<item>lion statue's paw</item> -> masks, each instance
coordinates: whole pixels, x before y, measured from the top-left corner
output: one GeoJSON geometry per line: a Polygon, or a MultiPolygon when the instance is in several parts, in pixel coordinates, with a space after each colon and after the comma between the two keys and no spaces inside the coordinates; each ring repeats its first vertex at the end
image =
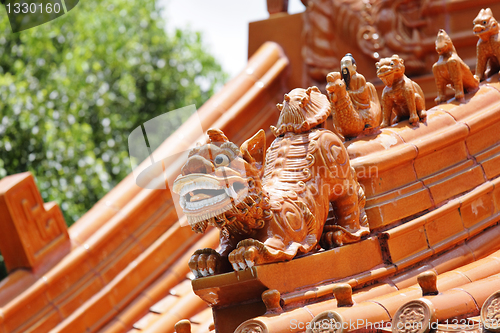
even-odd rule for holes
{"type": "Polygon", "coordinates": [[[221,259],[219,253],[214,250],[210,248],[205,248],[194,251],[195,252],[190,259],[189,263],[189,267],[195,276],[197,278],[214,275],[220,273],[221,259]]]}
{"type": "Polygon", "coordinates": [[[360,241],[365,236],[369,235],[369,230],[367,226],[362,226],[356,233],[352,233],[341,227],[336,225],[332,225],[330,226],[326,226],[320,240],[320,246],[325,249],[330,249],[342,246],[348,244],[360,241]]]}
{"type": "Polygon", "coordinates": [[[271,255],[271,253],[267,247],[261,242],[257,240],[253,239],[246,239],[239,242],[236,249],[229,254],[228,259],[232,266],[235,271],[244,270],[252,267],[256,264],[266,263],[271,255]]]}

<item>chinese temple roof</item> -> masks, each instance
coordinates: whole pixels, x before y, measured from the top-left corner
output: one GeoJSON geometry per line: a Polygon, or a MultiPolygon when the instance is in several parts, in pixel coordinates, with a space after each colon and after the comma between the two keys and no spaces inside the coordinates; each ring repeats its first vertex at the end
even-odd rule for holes
{"type": "MultiPolygon", "coordinates": [[[[212,228],[203,235],[195,234],[178,219],[170,191],[140,188],[131,173],[75,224],[67,229],[57,204],[43,202],[31,174],[10,175],[0,181],[0,215],[6,228],[0,236],[1,247],[10,275],[0,283],[0,333],[35,332],[194,332],[304,332],[310,322],[349,323],[344,331],[369,330],[366,324],[384,323],[382,330],[405,320],[426,321],[468,318],[479,324],[481,312],[500,313],[491,304],[500,297],[494,293],[500,290],[500,133],[500,77],[496,75],[481,83],[479,91],[467,94],[462,102],[451,99],[446,103],[427,109],[427,122],[411,128],[406,121],[345,143],[351,161],[366,192],[366,212],[372,233],[360,242],[299,257],[287,262],[256,266],[246,270],[195,279],[187,264],[196,249],[218,246],[219,232],[212,228]]],[[[269,128],[279,120],[276,105],[299,79],[298,71],[307,83],[317,82],[316,69],[307,60],[321,56],[320,42],[293,49],[290,36],[271,33],[268,37],[275,42],[257,43],[262,37],[258,32],[271,26],[306,24],[317,14],[310,7],[309,14],[274,14],[267,20],[250,24],[251,48],[259,44],[244,70],[201,107],[197,114],[203,129],[220,128],[231,141],[240,144],[263,127],[269,142],[274,138],[269,128]],[[303,50],[308,68],[297,69],[298,54],[303,50]]],[[[444,10],[454,23],[487,3],[500,12],[500,5],[490,1],[473,2],[453,0],[439,8],[438,1],[428,1],[427,13],[441,15],[444,10]]],[[[193,130],[196,118],[192,117],[159,147],[157,151],[186,150],[207,139],[193,130]]],[[[341,3],[343,10],[356,12],[362,1],[311,1],[316,6],[324,5],[323,15],[341,3]]],[[[151,182],[176,179],[183,161],[176,161],[166,174],[151,175],[151,182]]],[[[414,79],[422,85],[427,97],[435,97],[435,89],[428,73],[414,79]]],[[[463,50],[469,50],[468,37],[463,36],[463,50]]],[[[466,30],[457,22],[455,36],[466,30]]],[[[410,7],[403,7],[403,13],[414,13],[410,7]]],[[[449,331],[449,327],[439,326],[440,331],[449,331]]]]}

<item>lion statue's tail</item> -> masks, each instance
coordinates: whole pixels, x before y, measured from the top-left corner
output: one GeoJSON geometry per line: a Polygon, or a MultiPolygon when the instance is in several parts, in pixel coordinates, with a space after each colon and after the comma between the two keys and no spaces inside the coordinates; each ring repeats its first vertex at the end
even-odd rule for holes
{"type": "MultiPolygon", "coordinates": [[[[329,249],[358,241],[363,237],[369,235],[370,231],[367,216],[364,208],[366,201],[366,196],[363,188],[358,182],[357,191],[358,206],[357,204],[359,223],[359,227],[353,227],[349,228],[339,225],[334,213],[333,207],[332,206],[326,223],[324,227],[320,242],[320,246],[325,249],[329,249]]],[[[350,167],[357,184],[357,179],[354,168],[350,167]]]]}

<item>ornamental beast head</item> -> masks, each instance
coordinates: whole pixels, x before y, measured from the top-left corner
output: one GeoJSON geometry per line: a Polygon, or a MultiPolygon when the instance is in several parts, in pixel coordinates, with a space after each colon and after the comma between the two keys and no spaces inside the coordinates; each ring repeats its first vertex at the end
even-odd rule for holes
{"type": "Polygon", "coordinates": [[[440,55],[450,53],[456,53],[456,50],[451,39],[444,29],[440,29],[437,35],[437,37],[435,43],[436,52],[440,55]]]}
{"type": "Polygon", "coordinates": [[[404,76],[405,72],[404,60],[397,55],[393,55],[392,57],[388,58],[384,58],[380,60],[380,61],[376,63],[377,75],[386,86],[391,87],[393,83],[398,81],[404,76]]]}
{"type": "Polygon", "coordinates": [[[480,37],[484,36],[485,38],[493,34],[497,34],[500,29],[496,20],[493,16],[492,10],[489,8],[485,8],[487,9],[482,9],[473,21],[473,31],[475,35],[480,37]]]}
{"type": "Polygon", "coordinates": [[[240,147],[229,141],[222,131],[217,129],[210,129],[207,133],[209,137],[207,144],[195,148],[190,151],[187,161],[181,170],[181,174],[175,181],[173,185],[173,191],[180,195],[180,204],[193,230],[197,232],[203,233],[209,224],[222,230],[226,235],[233,234],[244,234],[263,227],[265,219],[270,218],[269,201],[263,191],[261,181],[265,151],[265,134],[262,129],[253,137],[247,141],[240,147]]]}

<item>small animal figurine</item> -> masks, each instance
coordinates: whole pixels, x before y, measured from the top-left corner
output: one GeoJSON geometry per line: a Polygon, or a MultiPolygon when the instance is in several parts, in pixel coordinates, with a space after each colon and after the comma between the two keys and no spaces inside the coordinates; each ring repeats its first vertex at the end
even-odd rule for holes
{"type": "Polygon", "coordinates": [[[381,108],[375,88],[371,83],[367,82],[363,75],[356,72],[356,64],[354,59],[350,53],[341,59],[341,67],[342,73],[334,72],[328,74],[326,90],[332,107],[332,116],[335,128],[345,137],[351,138],[359,135],[364,131],[379,127],[381,119],[381,108]]]}
{"type": "Polygon", "coordinates": [[[476,69],[475,76],[481,81],[488,77],[490,75],[498,71],[500,67],[500,30],[497,22],[493,16],[491,8],[481,10],[473,22],[474,26],[473,31],[475,35],[479,37],[476,49],[477,54],[476,63],[476,69]],[[489,65],[489,71],[486,73],[487,68],[489,65]]]}
{"type": "Polygon", "coordinates": [[[433,66],[433,70],[438,92],[438,96],[435,100],[437,104],[445,102],[447,98],[445,92],[447,84],[451,84],[455,91],[455,100],[462,100],[464,97],[464,92],[470,92],[476,90],[479,86],[479,81],[472,73],[470,69],[458,55],[450,37],[448,35],[443,29],[440,29],[435,43],[437,52],[439,55],[439,59],[433,66]]]}
{"type": "Polygon", "coordinates": [[[390,58],[384,58],[376,63],[377,75],[385,85],[382,95],[382,122],[381,127],[386,127],[398,122],[404,118],[409,117],[409,122],[413,125],[426,118],[424,93],[418,84],[406,77],[405,72],[404,60],[397,55],[394,55],[390,58]],[[391,122],[391,115],[394,110],[396,116],[391,122]]]}

